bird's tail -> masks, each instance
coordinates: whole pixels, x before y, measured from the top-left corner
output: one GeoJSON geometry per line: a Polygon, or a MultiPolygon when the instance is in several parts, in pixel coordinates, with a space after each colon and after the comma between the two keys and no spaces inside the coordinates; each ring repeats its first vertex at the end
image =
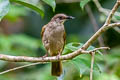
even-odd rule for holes
{"type": "Polygon", "coordinates": [[[58,62],[52,62],[51,73],[53,76],[60,76],[62,73],[62,62],[60,61],[58,62]]]}

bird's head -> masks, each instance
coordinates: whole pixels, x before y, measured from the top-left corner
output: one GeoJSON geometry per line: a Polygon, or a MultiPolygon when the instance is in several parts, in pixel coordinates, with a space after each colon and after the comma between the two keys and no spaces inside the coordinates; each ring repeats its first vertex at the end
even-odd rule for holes
{"type": "Polygon", "coordinates": [[[55,21],[59,23],[63,23],[67,20],[70,19],[74,19],[74,17],[65,15],[66,14],[56,14],[51,20],[51,21],[55,21]]]}

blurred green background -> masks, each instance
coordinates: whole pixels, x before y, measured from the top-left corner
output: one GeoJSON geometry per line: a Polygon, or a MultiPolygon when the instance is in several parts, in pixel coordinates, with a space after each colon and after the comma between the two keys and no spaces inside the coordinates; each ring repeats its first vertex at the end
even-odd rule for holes
{"type": "MultiPolygon", "coordinates": [[[[40,34],[42,26],[48,23],[53,16],[58,13],[62,13],[76,17],[74,18],[76,19],[65,22],[65,27],[67,35],[66,46],[64,52],[66,54],[78,49],[79,48],[95,33],[93,25],[91,22],[91,20],[88,15],[90,13],[86,11],[86,6],[83,10],[80,6],[80,1],[83,1],[81,0],[57,0],[55,1],[56,5],[56,7],[55,8],[54,1],[55,0],[46,0],[48,3],[46,4],[45,0],[29,0],[25,0],[26,2],[30,2],[40,8],[45,13],[37,13],[33,10],[28,8],[23,5],[21,5],[16,2],[16,3],[12,0],[10,0],[9,9],[9,10],[6,16],[4,16],[0,23],[0,53],[3,54],[7,54],[17,56],[33,56],[38,57],[43,56],[46,52],[42,44],[40,34]],[[44,18],[40,16],[44,14],[44,18]]],[[[102,38],[103,36],[103,42],[105,46],[109,46],[111,49],[108,51],[102,51],[104,55],[96,54],[93,74],[94,80],[120,80],[120,32],[115,30],[116,29],[109,29],[109,30],[104,33],[103,32],[102,38]]],[[[50,68],[50,64],[41,64],[33,66],[32,66],[17,70],[8,73],[2,74],[0,76],[0,80],[56,80],[56,77],[51,76],[50,68]]],[[[65,80],[89,80],[90,64],[90,59],[91,59],[90,55],[85,55],[85,54],[77,57],[72,60],[63,63],[64,69],[64,73],[62,79],[65,80]]],[[[99,28],[103,25],[106,18],[105,14],[100,13],[95,5],[92,0],[91,1],[87,0],[89,1],[89,7],[91,7],[92,12],[99,27],[97,28],[99,28]]],[[[0,61],[0,72],[19,66],[25,65],[30,63],[24,62],[12,62],[0,61]]],[[[116,0],[99,0],[100,4],[105,8],[110,9],[115,5],[116,0]]],[[[94,47],[98,47],[100,46],[98,41],[95,41],[93,45],[94,47]]],[[[2,5],[2,1],[9,1],[7,0],[0,0],[0,8],[2,5]]],[[[118,16],[117,20],[119,21],[120,19],[118,16]]],[[[93,49],[92,45],[89,49],[93,49]]],[[[2,13],[0,17],[1,18],[2,13]]]]}

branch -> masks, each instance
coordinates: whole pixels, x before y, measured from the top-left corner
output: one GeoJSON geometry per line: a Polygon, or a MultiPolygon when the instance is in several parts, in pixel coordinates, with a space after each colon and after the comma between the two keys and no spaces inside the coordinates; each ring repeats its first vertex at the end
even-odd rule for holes
{"type": "Polygon", "coordinates": [[[107,47],[99,47],[101,48],[96,48],[92,50],[89,50],[89,53],[92,53],[97,51],[98,50],[106,50],[104,49],[109,50],[111,48],[107,47]]]}
{"type": "MultiPolygon", "coordinates": [[[[99,28],[99,27],[92,12],[91,7],[87,4],[85,8],[87,12],[91,22],[93,26],[95,33],[99,28]]],[[[100,46],[105,46],[102,36],[99,36],[98,41],[100,46]]],[[[104,53],[107,53],[105,50],[104,53]]]]}
{"type": "MultiPolygon", "coordinates": [[[[112,11],[108,9],[102,7],[98,0],[93,0],[94,3],[98,9],[98,11],[106,15],[106,16],[112,11]]],[[[117,17],[118,15],[119,17],[120,13],[116,11],[115,14],[117,17]]]]}
{"type": "Polygon", "coordinates": [[[44,57],[37,57],[39,58],[34,57],[20,56],[13,56],[2,54],[0,54],[0,60],[8,61],[15,62],[54,62],[64,60],[68,60],[73,58],[79,55],[80,54],[88,54],[94,51],[102,49],[110,49],[107,47],[102,47],[100,48],[96,49],[98,48],[93,49],[95,50],[87,51],[80,49],[66,55],[58,56],[48,57],[42,58],[44,57]]]}
{"type": "Polygon", "coordinates": [[[91,59],[91,63],[90,76],[90,80],[93,80],[93,71],[94,59],[95,52],[91,52],[93,53],[90,55],[92,55],[91,59]]]}
{"type": "MultiPolygon", "coordinates": [[[[100,4],[98,0],[93,0],[93,1],[98,9],[99,11],[100,12],[104,14],[106,17],[110,12],[111,10],[103,8],[100,4]]],[[[114,27],[116,28],[112,28],[119,33],[120,33],[120,29],[118,27],[114,27]]],[[[119,22],[119,20],[117,20],[114,16],[112,19],[113,22],[119,22]]],[[[120,13],[116,11],[114,15],[119,16],[120,14],[120,13]]]]}
{"type": "Polygon", "coordinates": [[[13,71],[27,67],[39,64],[44,64],[48,62],[36,62],[38,63],[34,63],[21,66],[17,67],[7,70],[6,70],[2,72],[0,72],[0,75],[3,74],[13,71]]]}
{"type": "MultiPolygon", "coordinates": [[[[117,1],[110,13],[107,18],[105,23],[104,24],[92,37],[83,45],[82,49],[86,50],[99,36],[108,29],[110,28],[110,25],[109,25],[111,21],[111,19],[116,10],[118,9],[119,5],[118,1],[117,1]]],[[[116,23],[116,25],[117,25],[117,24],[116,23]]]]}
{"type": "MultiPolygon", "coordinates": [[[[3,74],[13,71],[27,67],[32,66],[39,64],[44,64],[49,62],[37,62],[35,63],[29,64],[17,67],[10,69],[0,72],[0,75],[3,74]]],[[[98,50],[105,49],[111,49],[108,47],[99,47],[101,48],[96,48],[92,50],[86,51],[84,52],[89,53],[94,53],[98,50]]],[[[7,58],[8,59],[8,55],[2,55],[3,56],[7,58]]],[[[9,56],[10,57],[14,57],[15,59],[15,56],[9,56]]],[[[11,61],[14,61],[12,58],[11,61]]],[[[17,55],[17,57],[18,57],[18,56],[17,55]]],[[[3,59],[3,58],[2,57],[2,59],[3,59]]],[[[1,56],[1,55],[0,55],[0,56],[1,56]]]]}
{"type": "MultiPolygon", "coordinates": [[[[8,61],[17,62],[51,62],[63,60],[68,60],[73,58],[81,54],[89,54],[90,52],[91,51],[86,51],[80,48],[80,49],[77,50],[73,52],[66,55],[59,56],[59,58],[55,56],[51,57],[44,57],[46,58],[38,57],[34,57],[20,56],[13,56],[2,54],[0,54],[0,60],[8,61]]],[[[107,25],[103,30],[101,29],[97,31],[100,31],[101,31],[101,33],[105,31],[110,28],[117,26],[120,26],[120,23],[114,23],[107,25]]],[[[96,34],[92,37],[91,37],[89,41],[92,42],[90,41],[96,38],[96,36],[97,36],[101,35],[99,33],[100,32],[94,33],[96,34]],[[95,36],[95,38],[93,37],[95,36]]],[[[88,44],[88,41],[84,46],[86,45],[88,47],[91,43],[88,44]]]]}

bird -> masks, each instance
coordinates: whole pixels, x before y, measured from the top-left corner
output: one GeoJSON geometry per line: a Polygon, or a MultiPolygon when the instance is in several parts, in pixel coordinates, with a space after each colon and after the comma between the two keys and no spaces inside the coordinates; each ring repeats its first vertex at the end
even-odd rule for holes
{"type": "MultiPolygon", "coordinates": [[[[54,16],[53,17],[48,24],[44,25],[42,28],[41,34],[42,40],[42,42],[44,46],[47,51],[47,52],[49,55],[50,56],[59,56],[61,55],[65,45],[66,39],[66,34],[64,26],[64,22],[69,19],[74,19],[74,17],[70,16],[65,15],[67,14],[60,13],[58,14],[57,14],[54,16]]],[[[51,75],[54,76],[59,76],[61,75],[63,70],[62,69],[62,62],[60,61],[56,61],[58,62],[52,62],[51,67],[51,75]]]]}

